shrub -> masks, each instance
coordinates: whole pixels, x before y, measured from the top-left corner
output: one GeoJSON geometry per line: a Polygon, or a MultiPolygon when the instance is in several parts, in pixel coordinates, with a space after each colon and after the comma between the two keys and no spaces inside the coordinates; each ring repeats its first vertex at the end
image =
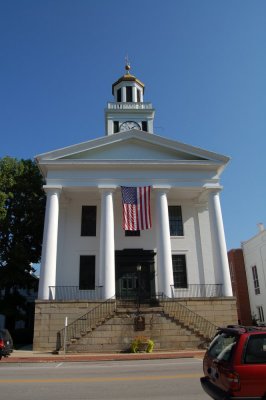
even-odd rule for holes
{"type": "Polygon", "coordinates": [[[143,351],[144,352],[151,353],[153,350],[154,346],[154,342],[153,340],[148,338],[145,336],[138,336],[133,339],[133,340],[130,347],[130,351],[131,353],[135,353],[143,351]]]}

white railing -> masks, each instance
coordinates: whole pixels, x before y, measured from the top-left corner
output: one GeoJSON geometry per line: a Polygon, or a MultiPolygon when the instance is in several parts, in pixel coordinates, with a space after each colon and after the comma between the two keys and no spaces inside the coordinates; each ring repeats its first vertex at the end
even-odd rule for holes
{"type": "Polygon", "coordinates": [[[107,107],[108,109],[119,110],[125,110],[134,109],[139,110],[152,109],[152,104],[150,103],[132,102],[123,102],[119,103],[115,102],[116,103],[110,102],[107,103],[107,107]]]}

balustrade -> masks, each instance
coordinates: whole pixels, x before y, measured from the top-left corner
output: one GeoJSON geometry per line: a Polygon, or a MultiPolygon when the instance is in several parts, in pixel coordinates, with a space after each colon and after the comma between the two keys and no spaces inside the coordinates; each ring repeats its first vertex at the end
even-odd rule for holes
{"type": "Polygon", "coordinates": [[[135,109],[139,110],[144,109],[152,109],[152,104],[150,103],[131,102],[126,102],[128,103],[123,102],[119,103],[108,102],[107,104],[107,108],[116,110],[116,109],[120,110],[135,109]]]}

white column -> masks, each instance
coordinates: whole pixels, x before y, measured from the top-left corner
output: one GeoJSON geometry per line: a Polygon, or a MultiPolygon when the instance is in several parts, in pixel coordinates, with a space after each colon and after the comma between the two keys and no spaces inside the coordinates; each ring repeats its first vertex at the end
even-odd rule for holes
{"type": "Polygon", "coordinates": [[[114,230],[114,223],[113,200],[113,188],[105,188],[101,190],[101,214],[100,237],[100,248],[99,271],[99,282],[102,287],[102,297],[105,299],[109,299],[115,295],[115,263],[114,230]]]}
{"type": "Polygon", "coordinates": [[[57,249],[58,229],[59,207],[59,198],[62,188],[61,186],[53,187],[44,186],[44,190],[46,191],[47,195],[46,204],[45,219],[42,252],[41,265],[39,287],[38,299],[47,300],[49,299],[49,286],[56,286],[56,271],[57,249]]]}
{"type": "Polygon", "coordinates": [[[132,100],[133,102],[137,102],[137,89],[134,85],[132,88],[132,100]]]}
{"type": "Polygon", "coordinates": [[[120,89],[122,89],[121,92],[121,98],[122,102],[126,102],[126,87],[124,86],[120,89]]]}
{"type": "Polygon", "coordinates": [[[208,202],[209,208],[209,213],[211,229],[213,249],[214,255],[214,267],[217,272],[223,286],[223,292],[224,296],[232,296],[232,289],[230,275],[228,260],[224,229],[221,208],[220,204],[219,191],[217,190],[212,190],[209,194],[209,198],[208,202]]]}
{"type": "Polygon", "coordinates": [[[164,293],[167,297],[172,297],[173,273],[172,263],[171,244],[170,236],[169,217],[168,210],[167,191],[169,190],[163,189],[156,189],[156,209],[157,225],[156,229],[157,233],[157,267],[158,287],[158,291],[164,293]]]}

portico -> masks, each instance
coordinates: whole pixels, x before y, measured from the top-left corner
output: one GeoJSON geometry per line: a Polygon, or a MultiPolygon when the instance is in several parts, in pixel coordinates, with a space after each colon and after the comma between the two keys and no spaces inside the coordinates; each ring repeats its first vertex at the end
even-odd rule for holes
{"type": "MultiPolygon", "coordinates": [[[[93,197],[98,205],[98,224],[99,228],[94,241],[99,238],[98,243],[94,243],[93,253],[98,257],[98,263],[95,264],[96,272],[95,288],[89,291],[88,298],[93,299],[107,299],[115,296],[117,291],[116,262],[116,252],[129,248],[136,249],[141,248],[147,251],[154,251],[154,289],[156,293],[164,293],[168,298],[178,295],[178,289],[174,287],[172,259],[173,253],[181,253],[176,244],[188,242],[184,236],[176,238],[170,235],[170,226],[168,208],[168,196],[170,196],[170,203],[172,203],[172,196],[175,191],[172,187],[162,188],[154,185],[152,192],[152,198],[151,202],[153,225],[152,232],[140,232],[140,236],[131,236],[123,238],[123,246],[114,239],[124,234],[121,228],[122,222],[122,210],[120,188],[113,186],[107,187],[102,186],[95,188],[93,197]],[[143,240],[145,236],[152,236],[147,241],[146,246],[143,240]]],[[[60,216],[69,219],[65,204],[67,198],[68,207],[76,202],[79,193],[67,188],[46,186],[47,202],[42,259],[42,266],[39,290],[39,298],[48,300],[56,299],[55,290],[50,289],[57,287],[78,286],[77,277],[73,281],[60,278],[60,267],[62,263],[58,257],[69,258],[62,253],[69,252],[68,248],[61,251],[62,243],[67,239],[61,237],[58,227],[60,216]]],[[[206,199],[205,208],[209,210],[210,230],[213,238],[220,239],[211,244],[213,259],[218,267],[214,269],[211,280],[206,265],[206,260],[203,274],[196,272],[194,280],[190,283],[196,285],[221,284],[223,296],[230,296],[230,280],[228,286],[228,268],[223,225],[221,218],[219,191],[204,190],[206,199]]],[[[195,216],[194,224],[202,219],[201,212],[191,199],[186,200],[194,208],[195,216]]],[[[68,233],[61,229],[61,235],[68,237],[68,233]]],[[[207,240],[198,233],[197,240],[207,240]]],[[[187,260],[189,260],[188,252],[192,249],[186,248],[187,260]]],[[[198,269],[200,266],[200,254],[198,254],[198,269]]],[[[81,193],[82,198],[86,197],[86,191],[81,193]]],[[[88,245],[85,253],[90,252],[90,245],[88,245]]],[[[83,297],[86,290],[80,290],[83,297]]],[[[68,224],[65,219],[64,225],[68,224]]],[[[203,229],[201,221],[200,228],[203,229]]],[[[76,246],[74,240],[72,245],[76,246]]],[[[62,269],[62,277],[64,273],[62,269]]]]}

